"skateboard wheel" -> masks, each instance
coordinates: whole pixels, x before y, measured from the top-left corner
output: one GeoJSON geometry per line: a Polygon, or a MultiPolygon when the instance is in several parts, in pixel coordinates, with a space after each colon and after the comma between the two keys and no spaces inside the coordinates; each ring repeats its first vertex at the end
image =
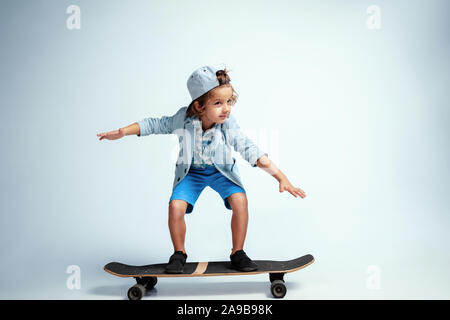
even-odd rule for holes
{"type": "Polygon", "coordinates": [[[128,290],[128,296],[129,300],[140,300],[145,295],[146,291],[145,286],[144,286],[140,284],[137,284],[133,286],[128,290]]]}
{"type": "Polygon", "coordinates": [[[287,289],[285,285],[283,280],[274,280],[271,284],[271,289],[272,295],[276,298],[282,298],[286,295],[287,289]]]}

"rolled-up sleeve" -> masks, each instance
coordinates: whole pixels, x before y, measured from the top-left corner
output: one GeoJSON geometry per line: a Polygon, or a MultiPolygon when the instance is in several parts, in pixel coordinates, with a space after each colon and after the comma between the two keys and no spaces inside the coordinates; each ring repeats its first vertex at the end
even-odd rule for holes
{"type": "Polygon", "coordinates": [[[240,127],[233,116],[230,115],[228,123],[228,135],[230,143],[233,147],[235,151],[239,152],[244,159],[251,164],[252,168],[257,166],[257,161],[261,156],[265,155],[267,156],[268,154],[257,146],[252,140],[241,131],[240,127]]]}
{"type": "Polygon", "coordinates": [[[175,115],[171,116],[163,116],[159,118],[150,117],[142,119],[142,120],[137,122],[139,126],[140,130],[140,134],[137,136],[146,136],[152,134],[171,134],[174,130],[174,121],[175,117],[180,115],[184,110],[182,107],[175,115]]]}

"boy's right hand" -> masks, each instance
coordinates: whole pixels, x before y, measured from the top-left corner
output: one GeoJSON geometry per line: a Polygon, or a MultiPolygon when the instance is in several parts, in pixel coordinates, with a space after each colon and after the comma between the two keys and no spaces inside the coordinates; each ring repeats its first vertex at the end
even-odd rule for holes
{"type": "Polygon", "coordinates": [[[105,139],[111,140],[114,140],[119,139],[125,136],[125,133],[122,127],[121,129],[104,133],[100,133],[96,135],[101,138],[98,139],[100,140],[105,139]]]}

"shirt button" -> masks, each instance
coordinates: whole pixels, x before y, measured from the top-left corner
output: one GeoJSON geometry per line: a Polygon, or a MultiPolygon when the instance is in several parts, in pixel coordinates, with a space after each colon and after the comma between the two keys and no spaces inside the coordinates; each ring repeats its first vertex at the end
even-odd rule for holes
{"type": "Polygon", "coordinates": [[[184,169],[185,174],[187,171],[187,169],[184,169]]]}
{"type": "Polygon", "coordinates": [[[180,181],[180,177],[178,177],[177,181],[180,181]]]}

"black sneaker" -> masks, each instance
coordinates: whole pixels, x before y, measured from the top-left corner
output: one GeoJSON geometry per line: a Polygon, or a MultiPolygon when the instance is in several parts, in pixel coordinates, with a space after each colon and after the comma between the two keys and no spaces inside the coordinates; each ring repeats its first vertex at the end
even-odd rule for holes
{"type": "Polygon", "coordinates": [[[166,273],[174,274],[183,273],[183,267],[185,264],[187,258],[187,254],[186,254],[181,251],[175,251],[175,252],[170,258],[165,270],[166,273]]]}
{"type": "Polygon", "coordinates": [[[257,270],[257,266],[246,254],[243,250],[239,250],[234,253],[234,254],[230,255],[231,264],[232,268],[233,268],[240,271],[248,272],[257,270]]]}

